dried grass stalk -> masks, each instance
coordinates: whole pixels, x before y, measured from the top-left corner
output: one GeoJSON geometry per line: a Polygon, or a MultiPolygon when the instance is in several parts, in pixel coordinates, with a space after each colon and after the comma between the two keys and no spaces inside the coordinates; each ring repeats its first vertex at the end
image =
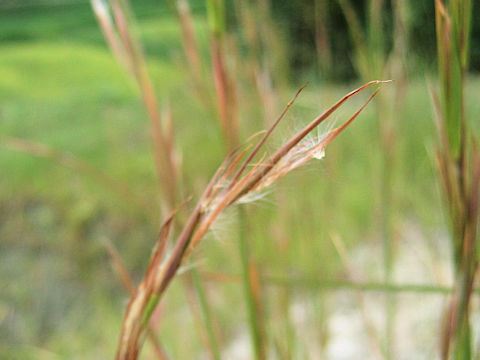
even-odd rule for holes
{"type": "MultiPolygon", "coordinates": [[[[150,77],[140,43],[134,35],[134,26],[130,11],[128,0],[90,0],[94,12],[107,42],[117,59],[126,69],[138,85],[149,117],[153,142],[154,156],[157,173],[164,194],[167,200],[166,205],[171,209],[178,197],[179,165],[174,146],[173,132],[165,132],[162,127],[162,116],[157,100],[156,92],[150,77]]],[[[168,116],[172,115],[167,111],[168,116]]]]}

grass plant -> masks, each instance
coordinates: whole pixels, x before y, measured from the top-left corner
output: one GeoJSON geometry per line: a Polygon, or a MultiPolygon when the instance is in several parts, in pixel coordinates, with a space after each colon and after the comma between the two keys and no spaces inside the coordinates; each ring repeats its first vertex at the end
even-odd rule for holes
{"type": "Polygon", "coordinates": [[[225,39],[226,35],[226,12],[224,0],[207,0],[207,9],[210,32],[210,49],[212,65],[212,72],[214,80],[217,102],[218,114],[225,144],[227,150],[230,151],[238,145],[239,137],[239,122],[237,110],[237,100],[235,94],[235,90],[233,81],[226,63],[225,39]]]}
{"type": "Polygon", "coordinates": [[[161,111],[157,101],[156,91],[150,77],[139,41],[135,38],[136,34],[132,31],[133,21],[129,5],[126,0],[112,0],[108,4],[100,0],[91,0],[92,7],[109,46],[118,60],[126,69],[138,85],[149,117],[153,142],[155,162],[158,176],[167,202],[166,206],[170,206],[177,201],[179,187],[177,186],[179,169],[178,158],[175,153],[175,148],[173,136],[173,127],[167,121],[171,118],[167,116],[162,117],[161,111]]]}
{"type": "Polygon", "coordinates": [[[252,161],[298,95],[302,88],[287,106],[284,111],[257,143],[244,162],[240,161],[246,155],[248,148],[239,152],[234,150],[224,161],[212,178],[189,217],[170,253],[166,253],[164,245],[169,233],[170,224],[175,213],[171,214],[164,223],[158,243],[152,255],[144,278],[131,298],[125,314],[116,359],[136,359],[139,355],[146,326],[155,308],[181,266],[188,258],[221,213],[228,207],[243,201],[272,185],[278,179],[312,159],[323,157],[324,148],[335,138],[354,120],[377,93],[378,88],[364,105],[344,124],[313,140],[302,141],[314,129],[350,98],[369,86],[382,83],[380,81],[372,81],[347,94],[287,141],[275,152],[265,160],[261,158],[255,162],[252,161]],[[251,167],[245,174],[247,167],[251,167]]]}
{"type": "Polygon", "coordinates": [[[446,210],[450,221],[450,233],[453,251],[453,261],[455,272],[455,287],[445,319],[442,340],[442,359],[471,359],[474,355],[470,321],[470,307],[475,275],[478,269],[478,236],[477,231],[478,223],[480,175],[480,155],[465,109],[465,82],[468,66],[472,2],[451,0],[446,6],[442,0],[435,0],[438,60],[441,89],[440,97],[432,90],[436,115],[438,135],[437,148],[437,164],[444,193],[446,210]]]}
{"type": "Polygon", "coordinates": [[[260,360],[266,359],[266,350],[265,325],[262,302],[262,287],[260,284],[260,278],[259,273],[250,249],[250,242],[251,232],[248,225],[247,216],[247,210],[244,205],[239,208],[240,231],[239,242],[239,252],[241,259],[243,291],[245,295],[245,301],[247,309],[249,327],[252,346],[255,359],[260,360]]]}
{"type": "MultiPolygon", "coordinates": [[[[310,173],[297,173],[294,192],[282,185],[274,211],[251,206],[286,174],[311,160],[323,158],[325,147],[354,120],[366,104],[340,127],[312,134],[330,116],[342,117],[351,107],[350,97],[379,82],[371,82],[351,92],[291,138],[292,124],[278,124],[292,105],[293,99],[275,121],[288,76],[281,63],[290,55],[272,18],[270,2],[209,0],[206,20],[199,13],[199,1],[169,0],[175,16],[157,18],[154,6],[138,4],[147,18],[136,25],[127,0],[92,0],[93,8],[112,53],[129,76],[127,81],[100,45],[101,35],[85,10],[77,19],[60,8],[51,16],[62,24],[75,22],[79,29],[61,34],[62,43],[53,43],[51,26],[37,34],[35,21],[16,33],[33,37],[6,45],[0,57],[0,94],[5,96],[0,117],[0,148],[23,154],[0,153],[0,163],[10,170],[0,180],[1,249],[0,280],[8,280],[0,301],[0,357],[65,357],[106,358],[117,348],[117,359],[133,359],[142,356],[151,359],[206,357],[215,360],[228,357],[231,343],[249,334],[253,358],[317,358],[328,346],[331,310],[326,303],[338,292],[350,293],[361,313],[371,355],[394,358],[403,340],[394,336],[395,299],[402,294],[450,298],[442,323],[441,356],[445,359],[478,358],[472,324],[478,264],[478,224],[480,157],[473,134],[477,128],[467,109],[475,109],[475,93],[480,83],[475,78],[467,85],[471,1],[436,0],[437,31],[440,87],[432,92],[437,127],[436,158],[450,227],[455,283],[393,283],[395,217],[408,207],[408,217],[419,218],[422,226],[441,227],[431,206],[436,200],[423,146],[431,140],[430,128],[417,119],[426,116],[428,89],[419,82],[406,84],[404,61],[407,44],[408,2],[392,1],[394,42],[390,53],[385,45],[384,0],[369,0],[366,28],[348,0],[339,0],[350,27],[358,73],[363,79],[394,77],[393,96],[376,97],[377,129],[370,120],[357,125],[355,134],[346,131],[342,147],[331,147],[324,173],[332,180],[317,188],[310,173]],[[365,219],[381,219],[385,279],[367,280],[357,274],[346,249],[371,238],[365,219]],[[35,290],[34,322],[18,326],[17,287],[10,284],[9,274],[21,273],[21,283],[38,283],[42,290],[35,290]],[[72,273],[83,281],[76,291],[85,291],[86,280],[102,271],[107,275],[89,295],[101,304],[89,304],[90,322],[82,322],[77,315],[86,312],[84,296],[71,300],[63,292],[67,282],[56,284],[59,273],[71,283],[72,273]],[[369,217],[370,169],[361,166],[381,157],[381,211],[369,217]],[[378,346],[384,335],[365,312],[369,293],[387,298],[385,346],[378,346]],[[122,324],[118,315],[123,295],[102,266],[110,261],[130,298],[122,324]],[[215,223],[235,215],[234,223],[218,224],[228,228],[228,241],[203,241],[215,223]],[[49,267],[45,281],[38,272],[50,258],[61,257],[71,245],[64,268],[49,267]],[[222,154],[222,143],[226,158],[205,190],[206,176],[222,154]],[[370,147],[378,139],[378,153],[351,157],[352,150],[370,147]],[[13,257],[31,248],[31,268],[13,257]],[[46,292],[55,309],[47,313],[40,307],[46,292]],[[34,163],[24,153],[69,168],[68,172],[40,160],[34,163]],[[273,130],[289,134],[285,141],[273,142],[273,130]],[[299,302],[309,318],[306,326],[296,312],[299,302]],[[325,240],[333,227],[341,233],[332,244],[325,240]],[[146,269],[146,255],[158,231],[158,237],[146,269]],[[262,124],[267,130],[239,143],[262,124]],[[397,170],[405,170],[407,179],[392,179],[397,170]],[[140,93],[141,105],[134,100],[131,84],[140,93]],[[199,201],[193,206],[184,201],[186,193],[199,201]],[[119,342],[110,335],[122,326],[119,342]],[[150,129],[141,126],[146,110],[150,129]],[[8,343],[21,338],[28,347],[8,343]],[[396,161],[404,161],[404,169],[396,169],[396,161]],[[225,24],[235,15],[238,24],[225,24]],[[100,315],[106,326],[97,327],[100,315]],[[400,139],[403,126],[408,138],[400,139]],[[57,329],[50,324],[59,316],[57,329]],[[303,333],[309,328],[313,341],[303,333]],[[404,158],[393,156],[404,150],[404,158]],[[40,90],[30,84],[42,83],[40,90]],[[224,7],[233,6],[233,15],[224,7]],[[70,311],[61,310],[64,302],[70,311]]],[[[318,60],[322,72],[332,67],[326,13],[330,0],[315,0],[315,35],[318,60]]],[[[301,117],[344,90],[343,86],[325,84],[302,97],[293,117],[301,117]]],[[[3,15],[0,27],[15,35],[9,28],[14,20],[3,15]]]]}
{"type": "MultiPolygon", "coordinates": [[[[394,222],[395,192],[394,179],[396,170],[397,150],[395,143],[398,133],[395,123],[403,103],[405,86],[405,71],[402,60],[405,50],[407,15],[406,5],[399,1],[393,2],[394,30],[393,50],[389,53],[386,49],[386,41],[387,23],[384,17],[386,2],[382,0],[371,0],[366,3],[366,27],[361,26],[362,22],[350,0],[337,0],[343,12],[348,26],[355,52],[354,62],[358,73],[362,79],[377,78],[387,76],[398,80],[396,84],[395,95],[390,101],[381,96],[376,104],[376,112],[378,132],[379,150],[381,157],[379,167],[378,215],[383,248],[383,257],[385,282],[392,284],[395,248],[395,241],[394,237],[395,227],[394,222]]],[[[395,316],[395,299],[390,294],[386,294],[385,352],[387,360],[394,358],[395,350],[394,340],[395,316]]]]}
{"type": "MultiPolygon", "coordinates": [[[[153,83],[148,73],[140,42],[134,34],[135,30],[129,4],[127,0],[104,2],[100,0],[92,0],[92,7],[105,37],[112,51],[119,61],[132,76],[137,83],[142,95],[147,112],[149,116],[152,132],[154,155],[158,175],[165,200],[163,206],[167,212],[174,207],[181,190],[181,171],[175,143],[173,122],[170,107],[166,106],[162,113],[159,107],[153,83]]],[[[181,0],[176,6],[178,16],[181,24],[183,44],[192,73],[194,84],[198,86],[202,85],[201,78],[201,66],[195,41],[191,16],[187,2],[181,0]]],[[[213,322],[205,292],[196,270],[193,270],[184,284],[188,293],[191,287],[196,293],[200,304],[199,308],[203,317],[195,316],[197,320],[204,321],[207,336],[203,337],[207,347],[211,350],[212,358],[219,359],[219,352],[213,329],[213,322]]],[[[194,303],[189,302],[192,313],[196,314],[197,309],[194,303]]],[[[200,88],[199,93],[203,93],[200,88]]]]}

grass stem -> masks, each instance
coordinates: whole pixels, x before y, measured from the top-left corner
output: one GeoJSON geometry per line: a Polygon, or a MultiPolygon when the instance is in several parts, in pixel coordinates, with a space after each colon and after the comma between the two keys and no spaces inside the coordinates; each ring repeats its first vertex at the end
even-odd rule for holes
{"type": "Polygon", "coordinates": [[[242,281],[248,315],[249,326],[254,356],[255,360],[263,360],[266,358],[262,327],[261,326],[260,299],[260,289],[258,281],[258,274],[256,271],[250,252],[248,234],[248,225],[246,212],[244,206],[240,206],[239,211],[240,237],[239,241],[242,271],[242,281]]]}
{"type": "Polygon", "coordinates": [[[201,311],[209,342],[212,359],[216,360],[220,360],[221,357],[216,335],[212,316],[200,275],[196,269],[192,269],[191,277],[200,306],[201,311]]]}

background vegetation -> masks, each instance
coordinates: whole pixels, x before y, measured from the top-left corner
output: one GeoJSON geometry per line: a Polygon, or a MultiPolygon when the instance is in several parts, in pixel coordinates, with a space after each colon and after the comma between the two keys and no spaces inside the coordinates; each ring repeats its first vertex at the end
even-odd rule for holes
{"type": "MultiPolygon", "coordinates": [[[[262,12],[253,1],[243,14],[237,2],[226,2],[225,61],[236,89],[240,142],[270,124],[303,81],[311,81],[268,147],[274,148],[361,81],[374,76],[395,78],[396,84],[383,88],[379,105],[368,107],[356,123],[328,148],[326,158],[281,180],[275,191],[248,208],[248,224],[240,224],[235,209],[225,214],[196,252],[192,265],[198,278],[192,280],[187,269],[182,277],[185,281],[174,281],[157,316],[159,341],[170,358],[248,358],[254,353],[247,334],[261,328],[262,345],[272,358],[439,358],[441,325],[454,275],[448,222],[436,170],[433,110],[428,82],[437,85],[434,1],[408,1],[404,24],[405,47],[395,54],[395,22],[390,1],[386,3],[375,29],[368,20],[368,1],[353,3],[367,42],[373,30],[384,34],[381,51],[367,47],[372,59],[386,53],[381,72],[361,68],[362,53],[353,41],[339,1],[299,1],[261,1],[269,11],[262,12]],[[248,255],[259,274],[261,299],[253,330],[249,330],[247,298],[241,280],[245,260],[239,253],[241,228],[249,237],[248,255]],[[384,221],[388,222],[392,247],[391,278],[386,280],[384,221]],[[249,64],[268,73],[271,91],[257,86],[249,64]],[[384,294],[394,294],[393,319],[385,325],[384,294]],[[385,195],[379,189],[388,180],[389,219],[383,219],[385,195]],[[388,325],[393,327],[393,340],[388,341],[388,325]],[[417,304],[428,303],[433,315],[417,304]],[[261,94],[271,96],[271,102],[260,100],[261,94]],[[391,167],[382,167],[388,153],[391,167]],[[398,60],[401,72],[390,65],[398,60]],[[252,28],[261,38],[251,38],[252,28]],[[319,15],[325,28],[318,29],[319,15]]],[[[135,282],[141,281],[165,211],[165,196],[159,188],[152,154],[149,121],[135,85],[111,55],[87,1],[0,1],[0,283],[0,357],[8,359],[111,359],[115,352],[127,297],[104,242],[113,242],[135,282]]],[[[183,176],[180,197],[198,196],[225,155],[225,143],[214,105],[206,106],[196,90],[182,46],[182,30],[174,8],[168,1],[132,0],[139,35],[161,108],[170,107],[183,176]]],[[[470,130],[478,138],[480,47],[480,23],[472,21],[470,65],[464,92],[470,130]]],[[[215,104],[215,91],[210,72],[210,30],[204,1],[190,1],[208,97],[215,104]]],[[[367,97],[343,106],[336,118],[341,124],[367,97]]],[[[478,348],[478,329],[473,327],[473,349],[478,348]]],[[[480,18],[480,7],[475,2],[471,18],[480,18]]],[[[153,358],[151,345],[147,344],[143,357],[153,358]]],[[[474,298],[471,313],[478,317],[478,304],[474,298]]]]}

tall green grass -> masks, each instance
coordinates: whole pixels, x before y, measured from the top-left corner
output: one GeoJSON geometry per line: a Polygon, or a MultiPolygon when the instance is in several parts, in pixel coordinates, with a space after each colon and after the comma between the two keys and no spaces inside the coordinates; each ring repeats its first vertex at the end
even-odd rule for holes
{"type": "MultiPolygon", "coordinates": [[[[386,4],[384,0],[369,0],[366,5],[366,13],[365,26],[362,26],[362,20],[355,10],[352,2],[348,0],[338,0],[347,22],[355,52],[354,63],[361,78],[366,79],[374,77],[390,77],[397,81],[393,97],[381,96],[376,104],[376,111],[378,139],[377,148],[381,155],[378,170],[378,204],[377,214],[383,246],[383,263],[385,282],[390,285],[393,281],[393,270],[395,250],[394,234],[395,230],[395,176],[397,169],[396,163],[398,157],[397,144],[398,127],[395,123],[403,103],[402,88],[404,88],[405,70],[402,65],[402,58],[405,50],[404,39],[406,31],[407,19],[405,15],[405,5],[399,5],[397,1],[393,7],[393,16],[395,23],[393,41],[393,51],[388,51],[386,41],[389,25],[385,19],[385,12],[386,4]],[[402,30],[397,29],[402,26],[402,30]]],[[[384,352],[387,359],[393,359],[395,352],[394,337],[395,298],[390,294],[386,294],[386,307],[385,340],[384,352]]]]}
{"type": "MultiPolygon", "coordinates": [[[[298,228],[311,226],[312,218],[308,213],[302,220],[295,224],[295,229],[292,224],[294,221],[291,219],[295,214],[290,213],[296,211],[300,212],[305,209],[311,209],[303,205],[295,206],[296,195],[283,195],[287,200],[280,202],[280,220],[274,226],[279,227],[271,232],[270,237],[262,237],[260,240],[253,239],[252,232],[257,231],[269,222],[256,218],[257,212],[251,210],[250,207],[241,211],[247,211],[248,220],[239,220],[239,247],[235,246],[236,251],[233,256],[225,261],[224,265],[220,256],[215,259],[215,270],[221,271],[214,275],[217,280],[205,282],[213,275],[202,271],[203,265],[198,263],[197,250],[192,253],[193,258],[191,260],[199,269],[188,270],[185,275],[177,275],[175,278],[186,280],[184,288],[189,295],[190,309],[198,330],[202,343],[190,337],[192,347],[197,351],[203,347],[207,357],[217,359],[223,356],[223,347],[227,344],[219,335],[216,317],[221,315],[214,311],[214,304],[219,304],[220,291],[217,291],[220,286],[218,279],[229,279],[234,289],[239,289],[239,293],[232,291],[233,294],[227,294],[224,299],[229,299],[230,305],[236,307],[239,304],[234,301],[237,298],[245,300],[248,318],[246,321],[252,341],[253,352],[257,358],[264,358],[271,354],[281,354],[283,358],[290,358],[301,353],[299,349],[309,346],[295,333],[295,326],[289,321],[292,315],[289,312],[296,294],[309,288],[309,296],[317,297],[317,295],[344,289],[354,290],[353,295],[361,299],[364,292],[376,292],[393,298],[398,293],[409,292],[409,293],[424,294],[424,293],[452,294],[452,289],[447,286],[436,286],[436,285],[397,285],[391,282],[364,282],[349,277],[347,280],[328,280],[308,270],[321,268],[322,265],[317,266],[319,253],[325,263],[330,261],[328,252],[319,244],[313,244],[310,238],[301,246],[296,243],[303,241],[298,239],[309,232],[298,228]],[[271,288],[280,288],[282,293],[280,310],[278,314],[272,314],[269,307],[272,302],[278,302],[275,296],[272,295],[271,288]],[[217,261],[231,270],[233,267],[236,272],[234,275],[223,273],[223,267],[217,266],[217,261]],[[272,329],[272,323],[284,325],[285,334],[272,329]],[[289,272],[297,272],[300,269],[306,270],[307,275],[298,274],[289,275],[289,272]],[[275,272],[285,272],[285,276],[275,275],[275,272]],[[277,256],[271,256],[273,250],[277,256]],[[212,288],[216,289],[212,297],[212,288]],[[264,244],[271,240],[272,244],[264,244]],[[252,222],[252,229],[248,223],[252,222]],[[305,263],[299,263],[305,260],[305,263]]],[[[218,138],[226,144],[234,142],[226,139],[225,131],[219,126],[218,134],[208,137],[205,132],[200,132],[208,121],[215,120],[219,113],[219,106],[226,106],[214,101],[209,101],[219,94],[213,92],[215,79],[213,74],[216,65],[205,66],[212,59],[201,58],[201,54],[195,49],[198,44],[192,40],[191,23],[194,21],[188,11],[185,11],[185,1],[174,2],[174,10],[179,12],[177,18],[178,28],[183,31],[183,50],[185,52],[185,64],[188,64],[191,82],[193,85],[192,97],[182,96],[181,101],[177,98],[178,92],[171,96],[171,101],[159,101],[157,105],[150,105],[159,108],[156,110],[160,116],[160,130],[165,132],[167,146],[161,151],[170,152],[171,158],[178,159],[178,149],[182,149],[185,144],[188,146],[184,149],[199,151],[199,149],[205,149],[210,155],[210,160],[221,157],[221,147],[209,147],[207,143],[218,138]],[[185,104],[190,101],[201,100],[201,105],[208,109],[205,112],[205,118],[202,118],[203,124],[199,126],[192,123],[191,115],[185,108],[188,107],[185,104]],[[200,141],[185,141],[185,137],[191,138],[190,132],[201,133],[203,136],[200,141]],[[172,104],[172,112],[169,111],[169,103],[172,104]],[[181,113],[183,116],[179,117],[177,114],[181,113]],[[177,136],[178,131],[182,136],[177,136]],[[205,91],[198,91],[203,88],[205,91]],[[197,72],[197,67],[201,69],[197,72]]],[[[158,193],[166,193],[168,196],[161,200],[163,202],[162,214],[164,215],[177,206],[179,199],[183,198],[185,193],[194,193],[203,187],[203,175],[201,174],[205,163],[208,162],[197,158],[193,159],[185,154],[188,152],[185,150],[183,156],[185,163],[189,163],[188,167],[181,163],[178,170],[178,177],[173,185],[161,180],[159,192],[157,187],[145,188],[141,186],[135,187],[136,190],[125,199],[121,193],[124,190],[118,191],[118,182],[121,185],[120,188],[125,187],[115,173],[112,179],[105,179],[101,172],[108,172],[113,165],[111,164],[98,173],[97,169],[91,169],[80,157],[72,156],[71,154],[57,150],[54,147],[48,147],[26,141],[25,143],[14,138],[3,139],[2,145],[8,148],[33,154],[70,167],[78,175],[92,178],[94,182],[102,184],[102,189],[107,189],[108,194],[118,195],[120,201],[123,201],[128,208],[133,204],[138,204],[136,212],[148,212],[149,221],[157,225],[159,215],[157,206],[158,193]]],[[[224,37],[224,43],[218,50],[223,53],[220,55],[230,60],[221,64],[229,78],[235,79],[234,87],[237,89],[235,101],[240,104],[239,128],[236,134],[240,143],[244,133],[250,133],[252,128],[260,129],[259,122],[254,123],[249,118],[256,111],[246,112],[243,106],[256,109],[257,114],[263,113],[265,124],[269,124],[274,118],[271,111],[277,106],[271,103],[278,103],[280,99],[278,87],[274,87],[277,83],[275,79],[283,76],[278,74],[271,74],[272,48],[267,48],[272,44],[264,44],[258,47],[270,49],[269,51],[260,51],[257,53],[248,47],[247,51],[250,55],[246,55],[244,52],[229,52],[229,39],[235,39],[237,34],[225,29],[221,36],[224,37]],[[251,93],[256,95],[247,98],[245,94],[255,88],[251,93]],[[257,70],[249,72],[247,76],[245,70],[247,68],[257,70]],[[257,111],[262,107],[263,111],[257,111]],[[236,67],[240,63],[242,66],[236,67]]],[[[174,345],[176,340],[170,329],[182,329],[182,325],[174,311],[159,317],[157,313],[153,322],[153,327],[145,323],[145,334],[148,340],[150,337],[155,345],[155,338],[160,336],[162,350],[172,355],[182,354],[184,356],[189,352],[183,348],[183,343],[174,345]],[[158,330],[158,322],[167,324],[163,330],[158,330]]],[[[368,182],[355,179],[356,184],[351,184],[350,190],[344,192],[343,196],[355,197],[355,200],[349,199],[355,205],[345,209],[337,205],[335,207],[324,206],[327,211],[330,209],[334,214],[326,214],[325,219],[319,219],[317,225],[311,229],[317,229],[331,221],[335,224],[345,220],[338,220],[340,212],[348,213],[349,218],[356,216],[350,210],[356,210],[358,213],[364,212],[364,205],[355,203],[362,200],[363,190],[355,197],[355,191],[351,187],[368,187],[368,182]]],[[[155,89],[159,90],[152,97],[161,99],[168,96],[169,89],[174,81],[178,88],[178,81],[185,79],[169,67],[168,69],[161,68],[159,74],[152,77],[152,84],[155,84],[155,89]]],[[[345,159],[346,171],[353,174],[364,174],[352,165],[347,157],[337,153],[328,170],[338,171],[342,165],[336,163],[345,159]]],[[[27,81],[16,75],[22,81],[15,81],[15,79],[8,79],[12,74],[8,69],[0,69],[7,75],[7,81],[10,84],[5,88],[18,86],[18,93],[31,91],[27,81]]],[[[185,223],[183,210],[177,215],[178,219],[171,229],[171,234],[165,238],[170,245],[178,235],[185,223]]],[[[104,61],[105,56],[98,57],[101,60],[92,60],[92,64],[98,62],[106,65],[100,65],[105,68],[107,80],[112,77],[116,79],[120,76],[114,70],[110,61],[104,61]]],[[[445,338],[453,344],[463,344],[460,348],[466,348],[466,341],[454,339],[457,334],[461,340],[467,337],[453,330],[449,332],[446,325],[445,338]]],[[[365,57],[373,56],[372,54],[384,51],[380,45],[377,50],[378,34],[372,34],[371,45],[367,47],[365,57]]],[[[273,24],[252,24],[250,32],[264,34],[275,30],[273,24]]],[[[93,74],[92,77],[79,76],[75,81],[84,82],[83,86],[96,86],[96,79],[100,85],[105,81],[97,78],[93,74]]],[[[314,202],[325,193],[316,189],[300,189],[299,191],[306,196],[311,197],[311,202],[314,202]]],[[[365,142],[349,134],[346,142],[350,145],[345,148],[351,152],[352,149],[365,145],[365,142]]],[[[249,17],[262,13],[266,10],[263,7],[261,12],[255,5],[249,4],[250,8],[245,8],[245,25],[249,17]]],[[[130,85],[120,81],[111,86],[116,88],[126,87],[125,93],[120,98],[131,96],[132,88],[130,85]]],[[[373,9],[370,15],[376,25],[370,25],[368,33],[372,33],[378,25],[378,9],[373,9]]],[[[179,309],[184,296],[175,297],[175,288],[169,289],[168,298],[174,300],[179,309]]],[[[388,244],[385,243],[385,257],[388,260],[385,263],[393,263],[394,248],[387,248],[388,244]]],[[[53,87],[57,96],[71,96],[63,91],[64,85],[55,83],[57,87],[53,87]]],[[[460,285],[453,289],[453,298],[465,299],[460,285]]],[[[306,94],[312,98],[311,101],[315,109],[318,108],[318,97],[306,94]]],[[[136,108],[131,117],[140,118],[144,112],[136,108]]],[[[121,261],[111,254],[111,259],[118,268],[122,266],[121,261]]],[[[456,260],[458,268],[466,269],[465,260],[456,260]]],[[[373,129],[371,127],[364,127],[357,135],[364,135],[373,129]]],[[[118,112],[109,114],[109,124],[115,124],[111,118],[116,118],[118,112]]],[[[141,265],[137,265],[134,275],[137,275],[144,270],[141,265]]],[[[326,186],[339,186],[335,192],[341,193],[340,186],[333,181],[326,186]]],[[[259,164],[253,159],[246,171],[259,164]]],[[[42,44],[37,44],[36,48],[45,57],[49,56],[42,53],[42,44]]],[[[328,191],[328,199],[336,199],[332,191],[328,191]]],[[[35,93],[34,96],[46,98],[46,93],[35,93]]],[[[20,67],[14,61],[10,61],[12,69],[20,67]]],[[[145,353],[146,356],[152,355],[161,358],[160,353],[145,353]]],[[[188,95],[191,90],[188,86],[181,90],[188,95]]],[[[439,104],[450,99],[441,95],[439,104]]],[[[209,38],[217,35],[212,31],[213,26],[207,36],[209,38]]],[[[465,352],[458,352],[457,357],[466,356],[469,354],[465,352]]],[[[312,239],[319,242],[325,237],[318,234],[318,238],[312,239]]],[[[225,338],[232,339],[232,333],[223,334],[225,338]]],[[[392,107],[401,108],[401,102],[396,102],[392,107]]],[[[346,265],[347,271],[350,276],[354,271],[346,265]]],[[[299,107],[303,110],[307,107],[303,101],[299,107]]],[[[418,152],[418,143],[410,142],[418,152]]],[[[265,39],[253,39],[251,44],[258,40],[262,44],[265,39]]],[[[391,60],[398,60],[402,55],[395,55],[391,60]]],[[[420,141],[422,139],[418,134],[411,135],[420,141]]],[[[356,234],[360,239],[368,236],[364,234],[356,234]]],[[[462,251],[458,250],[456,256],[462,258],[462,251]]],[[[145,164],[151,158],[145,157],[142,160],[145,164]]],[[[302,174],[304,178],[311,177],[310,173],[302,174]]],[[[347,229],[349,226],[343,226],[342,231],[353,231],[347,229]]],[[[383,104],[390,105],[388,99],[383,100],[383,104]]],[[[326,2],[318,1],[317,4],[320,7],[326,2]]],[[[135,184],[134,174],[129,174],[134,179],[129,182],[135,184]]],[[[416,193],[421,191],[418,188],[410,190],[416,193]]],[[[72,59],[78,54],[72,50],[72,59]]],[[[128,247],[124,248],[124,254],[128,253],[128,247]]],[[[241,318],[241,315],[235,314],[235,319],[241,318]]],[[[385,70],[385,64],[382,65],[382,60],[378,60],[385,70]]],[[[244,313],[241,306],[238,313],[244,313]]],[[[126,162],[132,160],[125,158],[122,161],[126,162]]],[[[145,236],[138,236],[135,239],[145,238],[145,236]]],[[[387,348],[392,348],[393,340],[387,348]]],[[[192,106],[193,112],[199,110],[192,106]]],[[[396,210],[386,208],[387,212],[396,210]]],[[[215,243],[206,245],[216,247],[215,243]]],[[[141,52],[134,56],[143,56],[141,52]]],[[[366,215],[362,214],[360,218],[364,219],[366,215]]],[[[145,256],[136,258],[145,260],[145,256]]],[[[386,191],[392,190],[387,185],[386,191]]],[[[266,234],[270,229],[263,229],[266,234]]],[[[98,49],[91,51],[97,54],[98,49]]],[[[390,145],[390,148],[395,148],[396,145],[390,145]]],[[[422,102],[414,102],[414,106],[422,102]]],[[[137,122],[135,126],[142,127],[137,122]]],[[[157,70],[157,63],[153,70],[157,70]]],[[[412,161],[419,161],[416,157],[412,161]]],[[[229,236],[229,238],[236,238],[236,236],[229,236]]],[[[221,280],[223,285],[227,281],[221,280]]],[[[455,315],[456,310],[450,312],[455,315]]],[[[458,345],[449,345],[450,348],[458,345]]],[[[236,231],[236,226],[231,228],[236,231]]],[[[262,6],[268,2],[262,2],[262,6]]],[[[366,66],[370,66],[368,60],[366,66]]],[[[452,87],[449,91],[455,91],[452,87]]],[[[122,147],[126,141],[122,141],[122,147]]],[[[390,313],[396,310],[390,309],[390,313]]],[[[320,92],[325,91],[323,87],[320,92]]],[[[461,271],[468,274],[466,270],[461,271]]],[[[242,6],[237,3],[235,6],[242,6]]],[[[397,49],[402,47],[399,44],[397,49]]],[[[87,94],[90,91],[84,90],[87,94]]],[[[383,115],[389,112],[382,112],[383,115]]],[[[135,84],[135,79],[131,83],[135,84]]],[[[115,159],[111,159],[112,164],[115,159]]],[[[462,280],[457,280],[459,284],[462,280]]],[[[260,17],[256,20],[261,21],[260,17]]],[[[46,72],[45,77],[49,76],[46,72]]],[[[122,272],[117,270],[120,275],[122,272]]],[[[387,144],[389,139],[387,135],[387,144]]],[[[131,154],[132,158],[136,156],[131,154]]],[[[117,245],[117,239],[114,239],[117,245]]],[[[230,309],[226,311],[231,313],[230,309]]],[[[467,317],[468,311],[465,311],[467,317]]],[[[324,60],[328,64],[328,60],[324,60]]]]}
{"type": "Polygon", "coordinates": [[[440,178],[444,192],[446,212],[449,217],[451,242],[454,254],[453,261],[455,272],[455,289],[445,316],[442,340],[442,359],[469,359],[474,357],[473,341],[471,331],[470,307],[475,275],[478,269],[478,224],[480,173],[480,153],[469,122],[465,107],[465,84],[468,67],[472,2],[452,0],[446,4],[440,0],[435,1],[439,75],[441,87],[440,98],[433,92],[437,121],[438,136],[437,149],[437,160],[440,178]]]}

